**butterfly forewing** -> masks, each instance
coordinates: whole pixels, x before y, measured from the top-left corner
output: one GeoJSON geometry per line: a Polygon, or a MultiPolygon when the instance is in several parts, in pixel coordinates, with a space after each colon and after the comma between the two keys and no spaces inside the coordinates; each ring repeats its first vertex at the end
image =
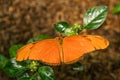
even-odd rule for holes
{"type": "Polygon", "coordinates": [[[29,43],[31,44],[28,44],[19,49],[17,53],[16,60],[19,61],[25,60],[28,59],[30,51],[31,51],[31,47],[33,47],[33,43],[29,43]]]}
{"type": "Polygon", "coordinates": [[[96,49],[102,49],[106,48],[109,44],[108,40],[107,40],[104,38],[100,36],[97,36],[93,35],[95,36],[91,35],[85,35],[84,37],[88,38],[91,42],[92,44],[95,48],[96,49]]]}
{"type": "MultiPolygon", "coordinates": [[[[38,60],[43,62],[47,64],[53,65],[57,65],[60,64],[60,59],[59,48],[58,44],[59,45],[57,40],[55,39],[48,39],[40,41],[39,41],[35,43],[33,43],[33,46],[29,48],[29,54],[28,56],[26,53],[22,56],[21,55],[23,53],[24,53],[23,49],[26,50],[27,53],[28,51],[28,49],[25,49],[29,47],[26,45],[26,48],[21,49],[20,51],[21,53],[18,52],[18,54],[21,54],[19,55],[17,55],[25,58],[26,56],[27,58],[25,59],[34,60],[38,60]]],[[[16,59],[19,60],[19,58],[16,59]]]]}
{"type": "Polygon", "coordinates": [[[47,40],[43,40],[38,42],[32,47],[29,57],[29,59],[38,60],[39,60],[46,63],[51,64],[60,64],[60,60],[59,47],[58,41],[55,39],[45,39],[47,40]]]}
{"type": "Polygon", "coordinates": [[[82,36],[71,36],[69,37],[65,37],[63,40],[63,49],[64,63],[70,63],[76,60],[86,53],[91,51],[95,50],[95,49],[90,40],[82,36]]]}

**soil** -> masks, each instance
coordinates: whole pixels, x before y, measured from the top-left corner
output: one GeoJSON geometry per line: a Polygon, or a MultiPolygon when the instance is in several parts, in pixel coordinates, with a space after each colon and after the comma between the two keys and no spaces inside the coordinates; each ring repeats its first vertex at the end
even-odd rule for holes
{"type": "MultiPolygon", "coordinates": [[[[82,24],[82,22],[83,14],[89,9],[95,6],[104,5],[108,6],[109,10],[108,14],[107,19],[105,22],[99,29],[95,30],[85,31],[80,34],[94,34],[98,35],[103,36],[109,40],[110,44],[108,48],[104,50],[95,51],[86,55],[83,56],[77,63],[70,65],[66,65],[57,67],[53,67],[53,68],[55,72],[56,79],[54,80],[120,80],[120,14],[113,14],[112,11],[116,3],[120,2],[119,0],[0,0],[0,52],[4,54],[5,56],[9,58],[8,49],[9,51],[10,46],[21,43],[24,43],[29,39],[33,37],[37,36],[41,34],[46,34],[50,35],[54,37],[56,36],[56,32],[53,28],[53,24],[59,21],[65,21],[72,25],[72,24],[77,23],[82,24]],[[73,70],[73,66],[76,64],[81,65],[79,68],[85,68],[79,71],[73,70]]],[[[17,80],[12,78],[12,79],[8,77],[1,71],[0,72],[0,80],[17,80]]]]}

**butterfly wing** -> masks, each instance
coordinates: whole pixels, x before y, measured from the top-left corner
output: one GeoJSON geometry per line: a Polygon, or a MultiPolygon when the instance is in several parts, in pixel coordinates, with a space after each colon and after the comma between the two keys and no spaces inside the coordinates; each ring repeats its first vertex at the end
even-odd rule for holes
{"type": "Polygon", "coordinates": [[[16,60],[18,61],[22,61],[28,59],[30,51],[31,51],[31,46],[32,48],[34,44],[32,43],[30,43],[26,45],[19,49],[17,53],[16,60]]]}
{"type": "Polygon", "coordinates": [[[98,36],[89,35],[85,35],[84,37],[90,40],[92,44],[95,48],[95,49],[99,50],[97,49],[102,49],[106,48],[109,44],[109,41],[102,37],[98,36]]]}
{"type": "Polygon", "coordinates": [[[34,43],[30,43],[26,45],[19,50],[17,54],[16,60],[19,61],[30,59],[31,60],[37,60],[47,63],[45,64],[54,65],[59,65],[61,62],[61,57],[64,64],[65,63],[70,63],[76,61],[80,57],[86,53],[99,49],[103,49],[107,47],[109,44],[109,42],[105,39],[99,36],[88,35],[80,36],[82,35],[78,35],[76,36],[72,36],[66,37],[63,39],[62,50],[62,57],[61,54],[61,50],[59,42],[57,39],[48,39],[40,41],[34,43]]]}
{"type": "Polygon", "coordinates": [[[28,44],[22,48],[18,51],[17,58],[16,58],[18,61],[27,60],[27,59],[32,60],[38,60],[43,62],[47,64],[56,65],[60,64],[60,57],[59,50],[58,41],[55,39],[47,39],[45,40],[44,40],[33,43],[28,44]]]}
{"type": "Polygon", "coordinates": [[[108,41],[105,39],[99,36],[87,35],[84,36],[78,35],[74,36],[65,37],[63,40],[63,51],[64,63],[70,63],[75,61],[79,59],[80,57],[86,53],[93,51],[97,49],[103,49],[107,47],[108,45],[108,41]]]}

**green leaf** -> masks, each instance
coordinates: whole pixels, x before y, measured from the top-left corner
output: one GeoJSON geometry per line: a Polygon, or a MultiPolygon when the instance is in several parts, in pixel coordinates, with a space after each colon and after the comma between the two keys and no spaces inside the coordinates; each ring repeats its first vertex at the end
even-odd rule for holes
{"type": "Polygon", "coordinates": [[[74,24],[72,27],[68,28],[65,29],[64,34],[65,35],[67,36],[78,35],[81,30],[82,32],[82,29],[80,25],[78,24],[74,24]]]}
{"type": "Polygon", "coordinates": [[[25,67],[29,69],[29,65],[31,64],[32,60],[26,60],[18,62],[17,61],[18,64],[25,67]]]}
{"type": "Polygon", "coordinates": [[[66,28],[70,28],[70,25],[68,23],[64,22],[56,22],[58,23],[54,24],[54,27],[58,32],[63,33],[64,32],[66,28]]]}
{"type": "Polygon", "coordinates": [[[16,78],[19,80],[41,80],[40,76],[39,76],[38,72],[34,72],[36,73],[33,72],[31,73],[26,73],[22,75],[23,76],[16,78]]]}
{"type": "Polygon", "coordinates": [[[87,11],[84,16],[83,21],[83,28],[86,29],[97,29],[98,28],[102,25],[106,18],[108,11],[108,10],[107,6],[99,6],[92,8],[87,11]]]}
{"type": "Polygon", "coordinates": [[[112,11],[114,14],[120,13],[120,2],[118,3],[117,3],[112,11]]]}
{"type": "Polygon", "coordinates": [[[65,29],[65,30],[64,34],[67,36],[75,35],[79,34],[75,32],[72,27],[70,28],[65,29]]]}
{"type": "Polygon", "coordinates": [[[5,68],[7,61],[8,63],[8,59],[4,56],[1,54],[0,55],[0,69],[4,69],[4,66],[5,68]]]}
{"type": "Polygon", "coordinates": [[[19,78],[18,80],[30,80],[30,77],[21,77],[23,78],[19,78]]]}
{"type": "Polygon", "coordinates": [[[18,64],[14,58],[12,58],[8,63],[7,61],[6,67],[5,65],[4,72],[10,77],[18,77],[22,75],[22,74],[28,69],[18,64]]]}
{"type": "Polygon", "coordinates": [[[30,80],[41,80],[39,75],[38,72],[34,73],[30,78],[30,80]]]}
{"type": "Polygon", "coordinates": [[[27,73],[25,73],[22,77],[18,77],[18,80],[41,80],[39,79],[38,78],[38,74],[37,73],[30,75],[27,73]]]}
{"type": "Polygon", "coordinates": [[[21,76],[16,79],[18,80],[30,80],[31,77],[30,76],[28,73],[26,73],[21,76]]]}
{"type": "Polygon", "coordinates": [[[35,42],[35,41],[47,39],[52,38],[48,35],[41,35],[36,37],[35,37],[28,40],[27,43],[35,42]]]}
{"type": "Polygon", "coordinates": [[[18,44],[16,45],[12,45],[14,46],[10,47],[9,52],[10,58],[12,58],[16,57],[17,50],[23,46],[23,44],[18,44]]]}
{"type": "Polygon", "coordinates": [[[40,67],[38,70],[38,72],[41,78],[41,80],[54,80],[55,76],[54,77],[54,73],[51,67],[47,66],[42,66],[44,67],[40,67]]]}

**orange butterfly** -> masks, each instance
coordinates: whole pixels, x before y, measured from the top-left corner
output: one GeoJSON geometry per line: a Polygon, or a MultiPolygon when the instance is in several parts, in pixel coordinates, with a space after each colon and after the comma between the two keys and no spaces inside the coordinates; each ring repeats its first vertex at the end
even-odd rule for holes
{"type": "Polygon", "coordinates": [[[30,43],[26,45],[20,49],[18,51],[16,58],[17,61],[30,60],[36,60],[41,61],[47,64],[52,65],[59,65],[63,63],[65,64],[69,64],[75,61],[76,61],[82,56],[87,53],[95,50],[102,49],[106,48],[109,44],[109,42],[105,39],[99,36],[93,35],[73,35],[75,36],[70,36],[62,38],[62,39],[58,37],[53,39],[47,39],[31,43],[30,43]]]}

